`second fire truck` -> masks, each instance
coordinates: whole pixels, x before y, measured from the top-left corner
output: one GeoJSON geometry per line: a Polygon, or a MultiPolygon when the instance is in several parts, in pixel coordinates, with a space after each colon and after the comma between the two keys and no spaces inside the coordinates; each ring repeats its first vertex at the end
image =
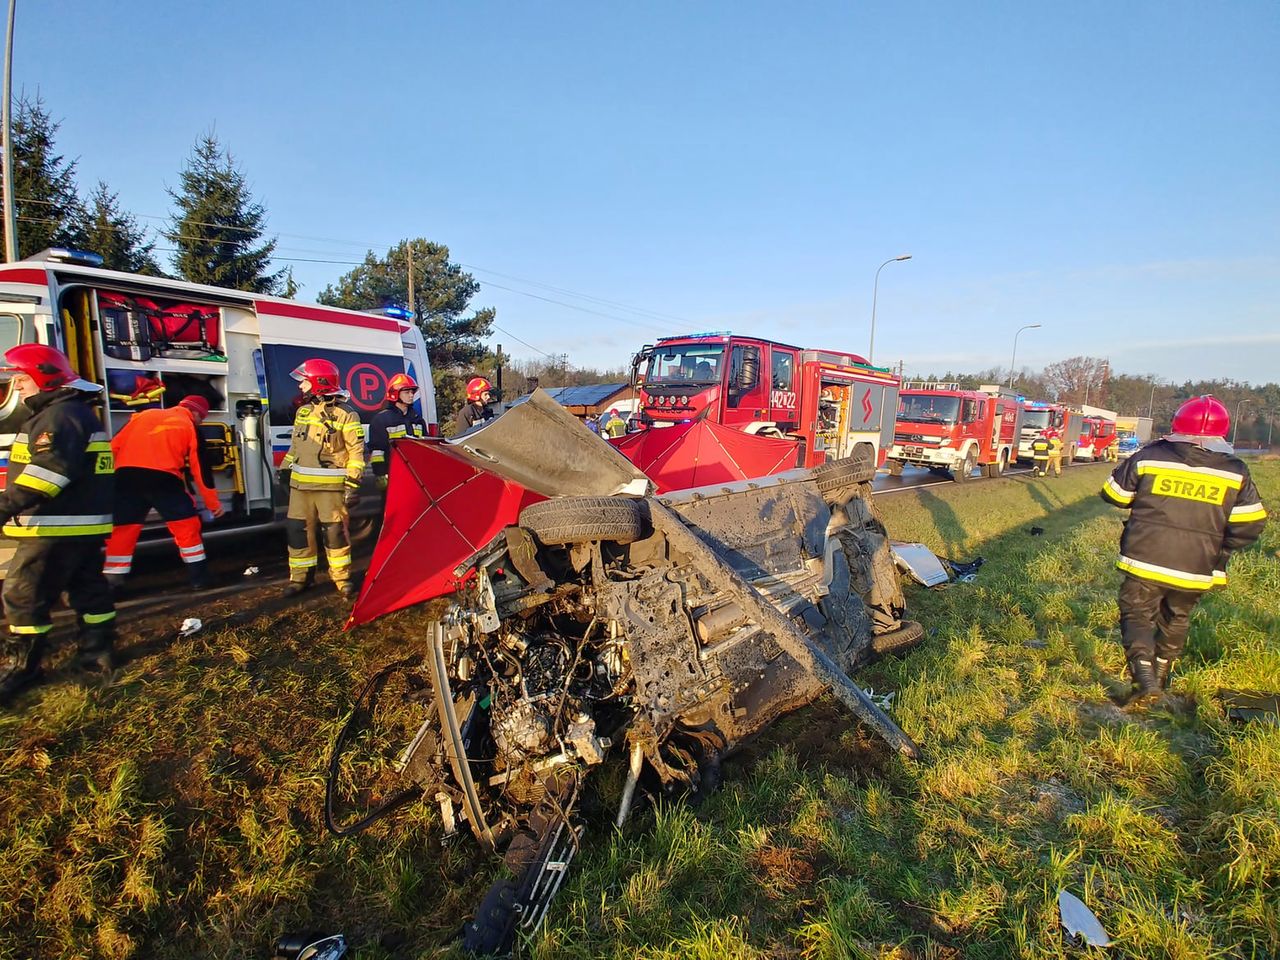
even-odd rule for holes
{"type": "Polygon", "coordinates": [[[905,384],[901,392],[893,443],[887,454],[890,474],[900,475],[905,465],[924,467],[936,472],[948,472],[958,483],[967,480],[976,468],[981,467],[986,476],[994,477],[1002,474],[1016,459],[1022,409],[1016,397],[1002,394],[997,386],[980,390],[960,389],[957,383],[917,382],[905,384]]]}
{"type": "Polygon", "coordinates": [[[868,449],[877,465],[884,464],[884,452],[891,441],[900,380],[888,369],[873,366],[857,354],[805,348],[759,338],[716,332],[665,338],[643,348],[632,361],[641,404],[641,422],[650,428],[703,418],[758,435],[791,438],[797,442],[797,466],[812,466],[853,455],[859,448],[868,449]]]}

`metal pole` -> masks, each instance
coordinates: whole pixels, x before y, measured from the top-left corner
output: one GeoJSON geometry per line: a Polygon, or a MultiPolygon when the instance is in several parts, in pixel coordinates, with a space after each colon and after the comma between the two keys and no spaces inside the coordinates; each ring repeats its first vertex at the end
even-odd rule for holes
{"type": "Polygon", "coordinates": [[[414,270],[413,247],[412,239],[410,240],[407,247],[408,253],[408,291],[407,304],[414,323],[417,319],[415,305],[415,281],[414,270]]]}
{"type": "Polygon", "coordinates": [[[873,286],[873,307],[871,317],[871,324],[869,348],[867,358],[869,364],[873,362],[876,318],[876,309],[878,294],[878,279],[880,271],[889,263],[911,259],[911,254],[905,254],[887,260],[879,266],[875,274],[875,280],[873,286]]]}
{"type": "Polygon", "coordinates": [[[1232,438],[1231,442],[1233,447],[1235,446],[1238,433],[1240,410],[1242,405],[1252,401],[1248,398],[1243,398],[1237,404],[1235,414],[1233,421],[1232,438]]]}
{"type": "Polygon", "coordinates": [[[1268,411],[1268,423],[1267,446],[1268,450],[1270,450],[1272,442],[1272,432],[1274,416],[1274,411],[1268,411]]]}
{"type": "Polygon", "coordinates": [[[1010,389],[1014,385],[1016,365],[1016,354],[1019,335],[1023,330],[1040,328],[1041,324],[1024,325],[1016,331],[1013,346],[1013,351],[1011,361],[1009,384],[1010,389]]]}
{"type": "Polygon", "coordinates": [[[1153,419],[1153,409],[1154,393],[1156,385],[1155,379],[1153,377],[1149,400],[1148,419],[1153,419]]]}
{"type": "Polygon", "coordinates": [[[13,185],[13,160],[11,115],[12,63],[12,53],[16,7],[16,0],[10,0],[4,61],[3,104],[0,110],[0,123],[3,127],[3,206],[6,262],[17,262],[19,252],[16,230],[16,212],[13,185]]]}

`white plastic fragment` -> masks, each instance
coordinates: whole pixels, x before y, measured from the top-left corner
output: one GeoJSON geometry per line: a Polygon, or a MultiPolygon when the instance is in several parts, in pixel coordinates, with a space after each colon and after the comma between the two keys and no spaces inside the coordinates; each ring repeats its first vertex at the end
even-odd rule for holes
{"type": "Polygon", "coordinates": [[[259,571],[259,566],[248,566],[244,571],[243,576],[249,577],[258,575],[259,571]]]}
{"type": "Polygon", "coordinates": [[[1058,898],[1061,922],[1069,935],[1082,939],[1087,945],[1105,947],[1111,944],[1109,937],[1096,917],[1082,901],[1066,890],[1061,890],[1058,898]]]}
{"type": "Polygon", "coordinates": [[[891,542],[890,546],[896,565],[925,586],[934,586],[949,581],[948,574],[935,554],[922,543],[909,543],[891,542]]]}
{"type": "Polygon", "coordinates": [[[191,617],[184,619],[179,630],[179,636],[184,637],[190,636],[199,631],[203,626],[202,621],[198,618],[191,617]]]}

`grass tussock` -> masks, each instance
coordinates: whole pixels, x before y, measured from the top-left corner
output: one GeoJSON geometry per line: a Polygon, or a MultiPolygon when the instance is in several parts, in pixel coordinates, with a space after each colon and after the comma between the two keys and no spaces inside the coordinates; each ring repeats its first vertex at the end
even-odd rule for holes
{"type": "MultiPolygon", "coordinates": [[[[878,691],[895,691],[893,716],[926,749],[923,763],[904,762],[876,744],[831,700],[787,718],[726,765],[724,784],[699,806],[660,803],[617,833],[609,825],[621,771],[605,770],[583,849],[542,931],[520,949],[535,958],[796,958],[800,960],[1062,958],[1079,954],[1062,938],[1057,891],[1070,889],[1094,910],[1116,943],[1109,955],[1128,958],[1265,958],[1280,955],[1280,726],[1230,723],[1216,699],[1220,687],[1280,690],[1280,535],[1270,528],[1260,546],[1233,559],[1230,585],[1202,602],[1166,708],[1128,713],[1113,704],[1123,663],[1116,632],[1114,555],[1122,516],[1093,496],[1105,472],[1083,467],[1058,480],[956,485],[882,499],[881,510],[895,538],[922,541],[952,559],[987,558],[975,583],[909,592],[912,615],[928,626],[927,642],[907,657],[878,664],[861,680],[878,691]]],[[[433,808],[418,804],[353,840],[332,840],[322,829],[323,767],[329,746],[363,676],[410,651],[427,616],[408,610],[353,634],[341,634],[338,604],[327,601],[175,641],[136,637],[143,649],[110,687],[83,687],[68,673],[0,717],[0,958],[87,957],[121,958],[260,957],[283,929],[344,931],[361,959],[454,956],[450,939],[495,874],[495,864],[465,839],[442,844],[433,808]]],[[[1265,498],[1280,507],[1280,461],[1254,468],[1265,498]]]]}

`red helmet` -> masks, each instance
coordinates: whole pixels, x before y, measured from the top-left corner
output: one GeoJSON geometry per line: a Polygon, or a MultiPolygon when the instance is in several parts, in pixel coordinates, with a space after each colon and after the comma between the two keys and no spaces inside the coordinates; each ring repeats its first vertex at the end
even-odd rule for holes
{"type": "Polygon", "coordinates": [[[480,402],[483,393],[492,392],[492,385],[487,379],[480,377],[474,377],[467,382],[466,393],[468,401],[473,402],[480,402]]]}
{"type": "Polygon", "coordinates": [[[207,417],[210,411],[210,403],[205,397],[198,395],[188,395],[178,402],[178,406],[183,408],[191,412],[197,420],[202,421],[207,417]]]}
{"type": "Polygon", "coordinates": [[[1179,407],[1172,420],[1172,429],[1175,434],[1226,438],[1230,427],[1230,417],[1227,409],[1221,402],[1211,395],[1190,398],[1179,407]]]}
{"type": "Polygon", "coordinates": [[[50,391],[66,386],[81,390],[100,390],[99,385],[78,378],[65,354],[53,347],[44,344],[30,343],[9,348],[4,355],[4,361],[0,368],[0,379],[9,379],[16,373],[25,374],[33,379],[41,391],[50,391]]]}
{"type": "Polygon", "coordinates": [[[341,392],[338,367],[331,361],[320,358],[313,358],[304,362],[291,372],[291,377],[297,381],[309,381],[311,385],[311,393],[317,395],[331,395],[341,392]]]}
{"type": "Polygon", "coordinates": [[[402,373],[395,375],[389,380],[386,395],[387,400],[393,402],[398,401],[400,392],[404,390],[419,390],[418,384],[409,375],[402,373]]]}

